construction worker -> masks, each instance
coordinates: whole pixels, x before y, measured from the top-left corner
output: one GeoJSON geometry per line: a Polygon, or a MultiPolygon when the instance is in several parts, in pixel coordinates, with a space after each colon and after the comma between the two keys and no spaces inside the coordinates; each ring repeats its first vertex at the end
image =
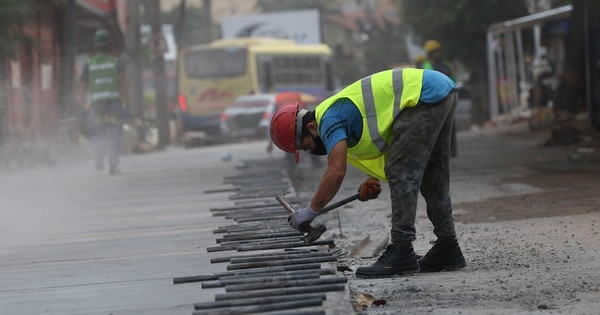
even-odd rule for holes
{"type": "Polygon", "coordinates": [[[316,218],[338,191],[345,176],[347,161],[368,175],[359,188],[359,200],[366,201],[377,197],[381,191],[380,180],[388,180],[391,194],[392,216],[391,242],[378,260],[371,266],[358,268],[355,276],[363,278],[391,277],[397,274],[457,269],[465,266],[465,261],[458,243],[454,227],[449,189],[449,146],[453,117],[457,101],[456,84],[445,75],[436,71],[408,68],[382,71],[355,82],[318,105],[314,111],[309,111],[290,104],[282,109],[272,118],[270,131],[274,144],[282,150],[294,154],[298,163],[298,150],[305,150],[317,155],[328,155],[327,167],[318,188],[309,205],[293,213],[289,219],[290,225],[297,229],[316,218]],[[427,202],[427,214],[433,225],[437,240],[431,250],[418,261],[411,244],[416,235],[415,220],[419,190],[427,202]]]}
{"type": "Polygon", "coordinates": [[[123,63],[111,52],[109,32],[104,29],[100,29],[95,32],[94,37],[95,54],[86,61],[82,71],[80,79],[87,94],[87,102],[91,107],[91,121],[90,142],[94,156],[95,168],[99,171],[103,171],[106,155],[110,174],[115,175],[121,173],[118,166],[121,146],[122,130],[122,122],[126,111],[122,101],[127,94],[127,89],[123,63]]]}
{"type": "MultiPolygon", "coordinates": [[[[431,39],[426,41],[423,48],[427,55],[427,59],[422,64],[422,69],[434,70],[439,71],[443,73],[456,82],[456,76],[452,64],[445,60],[444,57],[441,44],[435,40],[431,39]]],[[[456,131],[456,127],[452,131],[450,156],[455,158],[458,154],[457,148],[456,131]]]]}

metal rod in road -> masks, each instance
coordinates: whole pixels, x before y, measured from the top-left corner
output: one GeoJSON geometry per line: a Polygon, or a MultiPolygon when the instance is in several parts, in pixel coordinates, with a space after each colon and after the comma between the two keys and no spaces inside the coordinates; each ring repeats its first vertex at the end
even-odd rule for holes
{"type": "Polygon", "coordinates": [[[277,256],[291,254],[311,253],[313,251],[306,249],[298,249],[300,250],[290,251],[284,251],[268,253],[264,253],[248,255],[227,256],[214,258],[210,259],[211,263],[229,262],[232,258],[248,258],[263,257],[268,258],[273,256],[277,256]]]}
{"type": "Polygon", "coordinates": [[[229,214],[231,214],[246,213],[250,211],[271,210],[281,210],[281,206],[279,205],[272,205],[270,206],[263,206],[252,208],[236,209],[220,211],[212,211],[213,215],[214,216],[221,216],[229,214]]]}
{"type": "Polygon", "coordinates": [[[291,276],[309,274],[317,271],[321,275],[333,275],[337,273],[337,269],[327,268],[322,268],[320,269],[310,269],[300,270],[278,271],[272,271],[268,273],[266,272],[257,273],[249,274],[229,275],[225,275],[220,277],[216,281],[238,279],[246,279],[263,277],[280,276],[291,276]]]}
{"type": "Polygon", "coordinates": [[[304,234],[294,229],[290,229],[286,227],[279,227],[279,228],[269,227],[271,228],[256,229],[249,231],[244,230],[242,231],[231,231],[222,236],[222,239],[226,240],[231,240],[242,239],[254,236],[258,237],[261,236],[266,236],[276,234],[288,234],[295,233],[298,235],[302,235],[304,234]]]}
{"type": "Polygon", "coordinates": [[[303,294],[291,296],[272,296],[266,297],[235,300],[217,301],[213,302],[195,303],[193,309],[198,310],[226,307],[231,307],[249,305],[253,305],[273,303],[299,300],[310,299],[317,299],[326,300],[326,293],[317,293],[315,294],[303,294]]]}
{"type": "Polygon", "coordinates": [[[253,191],[253,192],[257,191],[261,192],[264,191],[283,190],[287,190],[289,187],[289,183],[280,181],[280,182],[271,183],[268,185],[262,185],[258,187],[248,187],[247,185],[243,185],[236,187],[227,187],[216,189],[206,190],[203,192],[207,194],[211,193],[234,192],[238,192],[243,191],[248,192],[253,191]]]}
{"type": "Polygon", "coordinates": [[[228,213],[223,216],[226,217],[224,218],[233,220],[248,217],[262,216],[282,214],[284,212],[280,210],[282,209],[273,209],[269,210],[263,210],[249,211],[245,213],[228,213]]]}
{"type": "Polygon", "coordinates": [[[275,224],[270,224],[260,225],[252,222],[253,228],[245,224],[237,226],[234,225],[221,227],[213,231],[214,234],[224,234],[222,233],[237,234],[250,233],[254,231],[257,233],[267,233],[281,231],[297,231],[289,226],[280,222],[276,222],[275,224]]]}
{"type": "Polygon", "coordinates": [[[330,252],[320,252],[298,253],[288,252],[286,253],[279,253],[278,255],[274,255],[266,257],[235,257],[230,259],[230,263],[233,264],[245,263],[265,261],[287,259],[293,259],[315,257],[338,257],[334,253],[330,252]]]}
{"type": "Polygon", "coordinates": [[[277,206],[279,204],[275,203],[271,203],[273,202],[266,204],[260,204],[241,206],[228,207],[218,208],[211,208],[210,211],[213,212],[218,212],[236,210],[252,209],[256,208],[277,206]]]}
{"type": "Polygon", "coordinates": [[[205,190],[204,193],[207,194],[215,193],[230,192],[236,192],[241,190],[241,188],[237,187],[233,187],[229,188],[223,188],[219,189],[205,190]]]}
{"type": "Polygon", "coordinates": [[[227,266],[227,270],[233,270],[246,269],[267,267],[274,266],[292,265],[301,264],[313,263],[318,262],[332,262],[337,261],[337,256],[329,256],[315,257],[288,259],[275,260],[265,261],[251,262],[243,263],[231,264],[227,266]]]}
{"type": "Polygon", "coordinates": [[[196,311],[192,313],[195,315],[219,315],[242,314],[246,314],[266,312],[275,311],[295,309],[307,307],[322,306],[322,300],[317,298],[318,299],[307,299],[296,301],[292,301],[276,303],[244,306],[215,309],[203,311],[196,311]]]}
{"type": "Polygon", "coordinates": [[[221,279],[217,281],[211,281],[202,283],[202,288],[214,288],[227,286],[231,285],[254,284],[258,283],[277,282],[298,280],[315,279],[319,279],[320,275],[319,270],[311,270],[310,272],[306,272],[301,274],[289,275],[282,275],[272,276],[272,275],[257,277],[238,278],[228,279],[221,279]]]}
{"type": "Polygon", "coordinates": [[[234,224],[232,225],[219,227],[213,231],[214,234],[225,233],[238,233],[256,231],[256,233],[261,233],[273,231],[284,230],[295,230],[287,225],[280,222],[271,223],[267,222],[263,224],[252,222],[253,223],[241,224],[234,224]]]}
{"type": "MultiPolygon", "coordinates": [[[[337,269],[327,268],[323,268],[319,269],[310,269],[300,270],[280,271],[276,271],[268,273],[264,272],[255,274],[245,274],[239,275],[223,276],[219,277],[219,280],[239,279],[250,278],[263,277],[272,276],[299,275],[309,273],[315,271],[319,272],[320,275],[332,275],[337,273],[337,269]]],[[[295,265],[298,266],[304,266],[302,265],[295,265]]]]}
{"type": "Polygon", "coordinates": [[[279,232],[263,233],[240,233],[224,235],[222,239],[217,239],[217,244],[221,240],[231,241],[256,239],[267,238],[281,237],[288,236],[303,236],[303,233],[296,230],[290,230],[288,231],[279,232]]]}
{"type": "Polygon", "coordinates": [[[277,249],[297,247],[315,246],[320,245],[327,245],[331,247],[334,246],[334,242],[331,238],[326,240],[320,240],[312,242],[311,244],[307,244],[303,241],[299,242],[287,243],[277,243],[273,244],[255,245],[240,245],[237,247],[237,251],[247,251],[262,250],[277,249]]]}
{"type": "Polygon", "coordinates": [[[213,252],[224,251],[237,250],[238,244],[231,244],[229,245],[224,245],[211,247],[207,247],[207,252],[213,252]]]}
{"type": "MultiPolygon", "coordinates": [[[[218,227],[221,229],[226,229],[229,231],[242,230],[250,228],[255,229],[260,229],[277,228],[289,227],[289,225],[286,221],[285,223],[279,221],[275,222],[271,221],[266,221],[264,222],[239,222],[236,224],[231,224],[233,225],[218,227]]],[[[249,229],[245,231],[250,231],[249,229]]]]}
{"type": "MultiPolygon", "coordinates": [[[[273,203],[272,202],[272,196],[268,196],[271,198],[266,199],[262,199],[258,200],[254,199],[250,200],[242,200],[236,201],[233,203],[237,206],[242,206],[256,204],[270,204],[277,205],[273,203]]],[[[293,204],[298,204],[302,202],[305,202],[306,200],[294,197],[290,197],[289,199],[288,197],[288,201],[293,204]]]]}
{"type": "Polygon", "coordinates": [[[329,284],[327,285],[308,286],[302,287],[280,288],[274,289],[270,289],[250,291],[230,292],[215,295],[215,300],[218,301],[225,300],[242,299],[260,297],[279,295],[290,295],[308,293],[314,293],[336,291],[345,291],[345,284],[329,284]]]}
{"type": "Polygon", "coordinates": [[[229,232],[234,232],[251,231],[252,228],[256,230],[260,229],[285,228],[292,228],[285,224],[283,225],[279,222],[249,222],[247,223],[240,223],[223,226],[216,228],[220,230],[225,230],[229,232]]]}
{"type": "Polygon", "coordinates": [[[251,218],[239,219],[235,220],[236,222],[241,223],[249,222],[262,221],[275,221],[280,222],[284,224],[287,224],[287,219],[289,215],[288,214],[284,214],[284,215],[273,216],[269,217],[255,217],[251,218]]]}
{"type": "MultiPolygon", "coordinates": [[[[267,192],[260,192],[244,194],[240,193],[229,196],[228,200],[237,200],[244,199],[271,197],[273,194],[272,190],[267,192]]],[[[278,192],[284,194],[285,194],[289,193],[289,190],[282,190],[278,192]]]]}
{"type": "Polygon", "coordinates": [[[266,244],[277,243],[288,242],[292,242],[305,239],[304,238],[303,234],[298,236],[292,236],[282,237],[270,239],[271,238],[259,239],[242,240],[236,241],[221,241],[220,244],[225,245],[237,244],[239,245],[243,244],[248,245],[252,244],[255,245],[266,244]]]}
{"type": "Polygon", "coordinates": [[[184,283],[199,282],[217,280],[221,277],[232,276],[266,274],[274,272],[289,271],[302,270],[317,269],[321,269],[321,263],[311,263],[313,264],[298,265],[294,265],[274,267],[260,268],[247,270],[229,271],[217,273],[210,275],[201,275],[191,276],[177,277],[172,280],[174,284],[184,283]]]}
{"type": "Polygon", "coordinates": [[[268,247],[265,249],[279,249],[291,247],[301,247],[297,242],[302,242],[305,246],[318,245],[325,245],[317,243],[323,241],[317,241],[310,244],[306,244],[302,236],[297,236],[295,237],[289,237],[273,239],[251,240],[247,240],[226,242],[222,242],[219,246],[207,247],[207,252],[213,252],[224,251],[237,250],[241,246],[257,246],[268,247]],[[292,244],[289,246],[285,245],[292,244]]]}
{"type": "Polygon", "coordinates": [[[225,291],[228,292],[249,291],[267,289],[299,287],[311,286],[347,283],[347,277],[333,277],[331,278],[310,279],[300,280],[295,280],[274,282],[254,283],[249,284],[229,285],[225,285],[225,291]]]}
{"type": "Polygon", "coordinates": [[[227,211],[215,212],[214,211],[213,216],[217,217],[219,216],[223,216],[227,218],[231,218],[246,215],[258,214],[263,213],[275,213],[278,211],[282,212],[281,211],[281,207],[277,208],[278,207],[264,207],[266,208],[261,208],[247,209],[236,211],[227,211]]]}

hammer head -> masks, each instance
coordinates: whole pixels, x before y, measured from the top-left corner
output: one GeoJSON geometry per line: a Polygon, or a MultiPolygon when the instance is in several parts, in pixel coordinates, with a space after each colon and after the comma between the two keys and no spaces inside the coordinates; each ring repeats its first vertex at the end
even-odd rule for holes
{"type": "Polygon", "coordinates": [[[326,230],[326,227],[323,225],[318,225],[315,227],[308,225],[310,227],[305,236],[304,239],[305,244],[311,244],[315,241],[320,238],[321,234],[322,236],[326,230]]]}
{"type": "MultiPolygon", "coordinates": [[[[322,234],[326,231],[326,227],[322,225],[319,225],[315,227],[312,227],[309,222],[305,222],[306,224],[301,225],[300,228],[306,234],[304,238],[305,244],[311,244],[318,239],[319,239],[322,234]]],[[[295,207],[281,194],[276,195],[276,200],[291,214],[296,211],[295,207]]]]}

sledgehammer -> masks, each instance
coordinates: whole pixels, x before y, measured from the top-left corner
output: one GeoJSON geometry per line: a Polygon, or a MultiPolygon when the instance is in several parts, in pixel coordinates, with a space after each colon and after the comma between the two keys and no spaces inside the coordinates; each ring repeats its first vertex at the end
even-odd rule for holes
{"type": "MultiPolygon", "coordinates": [[[[310,244],[317,240],[326,230],[326,227],[322,225],[318,225],[315,227],[311,226],[309,222],[306,222],[300,225],[300,229],[308,234],[304,237],[304,241],[306,244],[310,244]]],[[[319,212],[322,214],[328,212],[348,203],[355,200],[359,197],[358,193],[339,201],[334,203],[324,208],[319,212]]],[[[276,199],[290,214],[296,211],[296,210],[282,194],[277,194],[276,199]]]]}

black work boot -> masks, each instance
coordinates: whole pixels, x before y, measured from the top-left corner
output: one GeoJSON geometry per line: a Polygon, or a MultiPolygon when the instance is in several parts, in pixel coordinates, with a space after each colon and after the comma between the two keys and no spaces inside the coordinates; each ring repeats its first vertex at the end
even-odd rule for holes
{"type": "Polygon", "coordinates": [[[464,268],[467,265],[456,238],[438,238],[438,240],[430,243],[435,245],[430,249],[426,255],[418,260],[420,268],[420,272],[425,272],[448,271],[464,268]]]}
{"type": "Polygon", "coordinates": [[[378,278],[391,277],[395,275],[404,275],[419,272],[419,265],[411,243],[409,242],[397,244],[393,243],[387,246],[387,248],[377,261],[373,265],[366,267],[359,267],[356,271],[356,277],[361,278],[378,278]]]}

